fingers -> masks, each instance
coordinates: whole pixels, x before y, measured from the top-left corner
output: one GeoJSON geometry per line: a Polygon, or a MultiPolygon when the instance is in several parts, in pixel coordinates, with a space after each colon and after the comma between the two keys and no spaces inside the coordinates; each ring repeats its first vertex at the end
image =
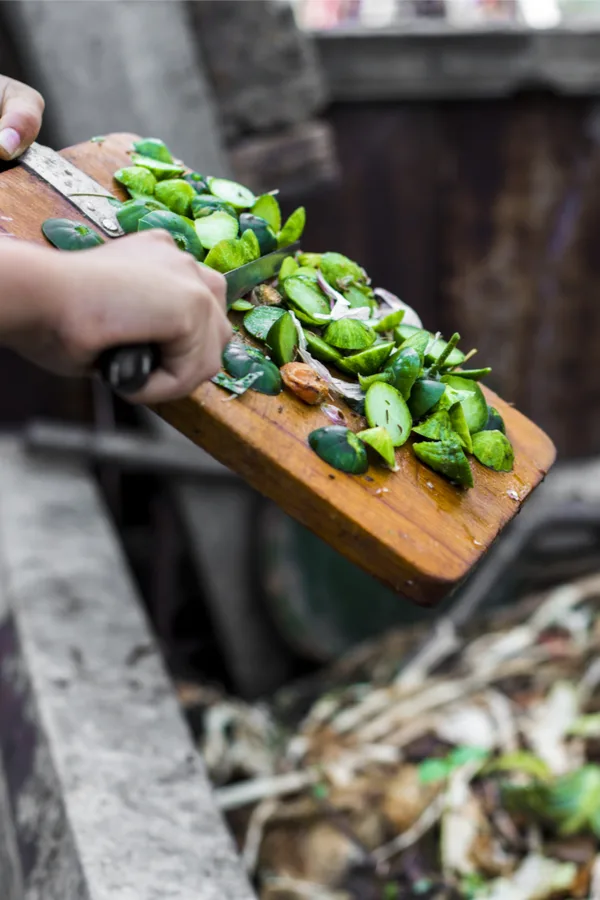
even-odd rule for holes
{"type": "Polygon", "coordinates": [[[25,151],[30,144],[36,139],[40,130],[44,108],[44,100],[38,92],[24,84],[13,80],[0,80],[0,158],[10,160],[15,158],[25,151]]]}
{"type": "Polygon", "coordinates": [[[225,276],[211,268],[200,263],[199,266],[202,279],[205,284],[218,301],[224,311],[226,310],[226,294],[227,284],[225,276]]]}

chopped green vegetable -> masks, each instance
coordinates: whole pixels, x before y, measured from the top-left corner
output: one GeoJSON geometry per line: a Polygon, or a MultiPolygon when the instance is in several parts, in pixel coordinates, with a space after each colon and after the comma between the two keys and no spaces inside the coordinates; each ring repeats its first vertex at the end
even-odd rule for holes
{"type": "Polygon", "coordinates": [[[85,224],[63,218],[52,218],[44,221],[42,225],[42,232],[49,242],[59,250],[72,251],[89,249],[101,245],[104,241],[95,231],[85,224]]]}
{"type": "Polygon", "coordinates": [[[331,345],[341,350],[351,351],[352,350],[362,350],[371,346],[374,342],[376,337],[373,331],[370,327],[355,319],[343,318],[330,323],[324,333],[324,340],[331,345]]]}
{"type": "Polygon", "coordinates": [[[269,332],[273,325],[279,318],[285,314],[285,310],[280,307],[274,306],[260,306],[254,308],[244,316],[244,326],[247,332],[257,339],[265,341],[269,332]]]}
{"type": "Polygon", "coordinates": [[[493,430],[489,431],[485,430],[473,435],[472,441],[473,445],[473,454],[480,463],[485,466],[501,472],[511,472],[514,464],[514,452],[511,443],[502,432],[493,430]]]}
{"type": "Polygon", "coordinates": [[[284,248],[299,240],[304,230],[306,219],[306,215],[304,207],[298,207],[290,216],[285,223],[282,229],[278,232],[277,239],[278,247],[284,248]]]}
{"type": "Polygon", "coordinates": [[[252,373],[257,373],[261,376],[251,386],[252,390],[265,394],[276,395],[282,391],[282,380],[278,368],[259,351],[248,347],[236,341],[231,341],[227,346],[223,354],[223,365],[229,375],[236,379],[240,379],[252,373]]]}
{"type": "Polygon", "coordinates": [[[296,274],[286,279],[282,286],[286,298],[302,320],[310,324],[319,324],[319,320],[314,318],[315,315],[328,315],[330,311],[329,303],[319,288],[315,285],[308,283],[300,276],[296,274]]]}
{"type": "Polygon", "coordinates": [[[132,154],[132,161],[135,166],[142,167],[150,171],[158,181],[165,179],[178,178],[183,174],[185,170],[183,166],[168,163],[157,160],[138,154],[132,154]]]}
{"type": "Polygon", "coordinates": [[[408,406],[412,416],[415,421],[419,420],[431,410],[437,403],[445,392],[445,385],[438,381],[426,378],[419,378],[415,382],[412,388],[408,402],[408,406]]]}
{"type": "Polygon", "coordinates": [[[413,431],[420,436],[436,441],[442,441],[446,439],[451,439],[454,432],[448,411],[442,410],[435,413],[419,425],[413,427],[413,431]]]}
{"type": "Polygon", "coordinates": [[[385,462],[392,470],[397,470],[394,447],[389,431],[380,425],[357,433],[357,437],[374,450],[385,462]]]}
{"type": "Polygon", "coordinates": [[[241,213],[239,220],[239,225],[242,232],[249,228],[254,233],[258,241],[261,256],[272,252],[277,249],[277,238],[275,233],[266,220],[250,213],[241,213]]]}
{"type": "Polygon", "coordinates": [[[360,285],[366,283],[366,277],[364,272],[360,266],[345,256],[341,254],[333,252],[327,252],[321,255],[319,265],[322,273],[327,282],[336,289],[342,291],[346,290],[354,284],[360,285]]]}
{"type": "Polygon", "coordinates": [[[168,164],[173,164],[173,158],[171,152],[162,140],[154,138],[146,138],[133,143],[133,147],[136,152],[142,156],[168,164]]]}
{"type": "MultiPolygon", "coordinates": [[[[399,352],[405,351],[409,349],[413,349],[418,353],[421,365],[421,367],[424,363],[425,357],[425,352],[430,342],[430,337],[428,332],[422,330],[418,330],[410,336],[399,343],[399,352]]],[[[397,344],[398,342],[396,336],[399,329],[395,329],[394,334],[397,344]]]]}
{"type": "Polygon", "coordinates": [[[358,353],[343,358],[341,368],[345,372],[365,376],[373,375],[379,371],[386,361],[394,347],[393,341],[386,343],[378,343],[374,344],[369,348],[358,353]]]}
{"type": "Polygon", "coordinates": [[[383,333],[394,330],[401,322],[405,314],[405,309],[398,309],[382,318],[373,326],[375,331],[378,333],[383,333]]]}
{"type": "Polygon", "coordinates": [[[467,487],[472,487],[474,482],[471,469],[468,460],[465,455],[458,437],[454,436],[443,441],[414,443],[413,449],[419,460],[435,471],[445,476],[455,483],[467,487]]]}
{"type": "Polygon", "coordinates": [[[211,215],[201,218],[195,220],[195,229],[200,242],[205,249],[210,250],[221,241],[233,239],[237,237],[239,228],[238,220],[227,213],[222,211],[215,211],[211,215]]]}
{"type": "Polygon", "coordinates": [[[367,391],[371,384],[378,382],[392,383],[392,375],[388,370],[367,376],[358,375],[359,384],[363,391],[367,391]]]}
{"type": "Polygon", "coordinates": [[[448,408],[448,412],[453,429],[458,436],[465,450],[469,453],[473,453],[473,446],[472,437],[469,430],[463,408],[460,402],[456,402],[448,408]]]}
{"type": "Polygon", "coordinates": [[[194,218],[199,218],[210,215],[215,211],[220,211],[225,212],[237,219],[237,212],[232,205],[209,194],[205,194],[201,193],[196,195],[191,202],[191,210],[194,218]]]}
{"type": "Polygon", "coordinates": [[[412,424],[411,416],[406,403],[399,392],[390,384],[383,382],[376,382],[369,387],[365,399],[365,409],[367,421],[370,427],[382,426],[389,432],[393,445],[398,448],[405,443],[410,435],[412,424]]]}
{"type": "Polygon", "coordinates": [[[179,248],[190,253],[201,262],[204,257],[204,251],[196,234],[193,224],[181,216],[169,211],[156,210],[141,218],[138,224],[138,230],[142,231],[154,229],[163,229],[169,232],[175,241],[179,248]]]}
{"type": "Polygon", "coordinates": [[[219,178],[208,178],[207,180],[211,193],[216,197],[230,204],[237,209],[242,210],[251,208],[256,201],[254,194],[247,188],[236,182],[227,179],[219,178]]]}
{"type": "Polygon", "coordinates": [[[185,216],[191,213],[191,204],[193,199],[196,195],[192,186],[182,179],[167,179],[157,183],[155,191],[155,197],[172,211],[180,215],[185,216]]]}
{"type": "Polygon", "coordinates": [[[198,194],[203,194],[209,192],[208,184],[204,176],[196,172],[190,172],[183,175],[182,178],[193,187],[194,191],[198,194]]]}
{"type": "Polygon", "coordinates": [[[252,372],[241,378],[236,379],[223,372],[220,372],[210,380],[215,384],[229,391],[235,395],[240,396],[253,386],[253,385],[261,376],[261,372],[252,372]]]}
{"type": "Polygon", "coordinates": [[[338,470],[351,474],[362,474],[368,470],[368,459],[365,446],[353,432],[342,426],[328,426],[312,431],[308,438],[309,444],[319,457],[338,470]]]}
{"type": "Polygon", "coordinates": [[[114,174],[114,179],[130,191],[149,196],[153,196],[157,182],[153,174],[145,168],[138,166],[131,166],[117,170],[114,174]]]}
{"type": "Polygon", "coordinates": [[[247,300],[243,299],[239,299],[234,302],[231,306],[231,310],[238,312],[244,312],[255,309],[254,304],[247,300]]]}
{"type": "Polygon", "coordinates": [[[283,261],[279,273],[279,281],[282,282],[287,278],[293,275],[297,271],[299,267],[296,261],[293,256],[287,256],[283,261]]]}
{"type": "Polygon", "coordinates": [[[488,418],[483,430],[495,430],[500,431],[505,435],[506,430],[504,421],[498,410],[493,407],[489,406],[487,407],[488,413],[488,418]]]}
{"type": "Polygon", "coordinates": [[[310,331],[306,330],[304,333],[306,338],[308,351],[318,360],[325,362],[336,363],[343,358],[340,352],[326,342],[319,336],[310,331]]]}
{"type": "Polygon", "coordinates": [[[456,374],[457,374],[461,377],[473,380],[479,381],[488,376],[492,371],[491,367],[485,367],[483,368],[466,370],[464,369],[458,370],[456,374]]]}
{"type": "Polygon", "coordinates": [[[470,396],[460,401],[463,409],[469,430],[472,435],[480,431],[484,428],[488,418],[488,409],[485,397],[478,383],[468,379],[455,375],[446,375],[442,377],[442,382],[457,390],[465,391],[470,396]]]}
{"type": "MultiPolygon", "coordinates": [[[[281,316],[277,318],[271,327],[267,335],[266,343],[271,351],[273,359],[279,367],[293,361],[298,347],[298,334],[293,316],[290,312],[284,312],[281,316]]],[[[278,309],[275,307],[263,307],[263,309],[278,309]]]]}
{"type": "Polygon", "coordinates": [[[161,209],[166,209],[163,204],[151,198],[144,200],[131,200],[126,202],[121,205],[116,214],[117,219],[126,234],[133,233],[138,231],[139,221],[151,212],[161,209]]]}
{"type": "Polygon", "coordinates": [[[252,214],[265,220],[273,231],[277,234],[281,231],[281,211],[277,200],[272,194],[264,194],[257,198],[251,209],[252,214]]]}
{"type": "Polygon", "coordinates": [[[391,382],[394,386],[401,394],[405,400],[408,400],[413,386],[421,370],[422,363],[422,359],[417,350],[411,347],[407,347],[392,355],[386,366],[386,371],[391,375],[391,382]]]}

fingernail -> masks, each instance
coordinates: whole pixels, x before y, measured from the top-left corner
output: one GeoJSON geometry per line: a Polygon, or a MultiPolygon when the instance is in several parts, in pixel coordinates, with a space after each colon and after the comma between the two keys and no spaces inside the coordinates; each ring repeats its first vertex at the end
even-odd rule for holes
{"type": "Polygon", "coordinates": [[[3,150],[7,157],[11,159],[17,151],[21,142],[21,136],[14,128],[6,128],[0,132],[0,150],[3,150]]]}

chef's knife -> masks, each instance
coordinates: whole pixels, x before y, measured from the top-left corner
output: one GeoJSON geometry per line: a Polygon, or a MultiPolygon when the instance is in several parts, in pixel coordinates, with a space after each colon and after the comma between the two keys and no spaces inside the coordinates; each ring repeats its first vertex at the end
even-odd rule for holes
{"type": "MultiPolygon", "coordinates": [[[[52,149],[33,143],[13,165],[20,165],[48,184],[111,239],[125,234],[116,217],[117,208],[113,206],[105,188],[52,149]]],[[[155,345],[130,345],[106,350],[98,358],[96,367],[105,381],[116,391],[125,394],[135,393],[143,388],[151,374],[159,365],[159,348],[155,345]]],[[[296,243],[286,248],[279,249],[226,274],[228,307],[259,284],[276,276],[284,258],[300,249],[296,243]]]]}

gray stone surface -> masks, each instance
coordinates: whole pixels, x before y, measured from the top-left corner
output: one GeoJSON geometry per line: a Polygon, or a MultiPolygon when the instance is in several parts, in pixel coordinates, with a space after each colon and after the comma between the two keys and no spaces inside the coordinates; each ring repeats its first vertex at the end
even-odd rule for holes
{"type": "Polygon", "coordinates": [[[78,2],[67,0],[18,0],[5,4],[4,13],[17,41],[25,70],[45,96],[53,133],[61,146],[87,140],[94,135],[118,131],[136,132],[163,138],[187,164],[216,175],[228,173],[227,160],[220,141],[211,94],[203,74],[201,52],[194,44],[184,6],[179,0],[157,0],[153,2],[89,0],[78,2]]]}
{"type": "MultiPolygon", "coordinates": [[[[215,807],[201,761],[194,750],[135,593],[127,568],[91,479],[72,464],[46,464],[25,458],[11,443],[0,443],[0,576],[8,606],[0,621],[0,748],[25,900],[238,900],[251,900],[253,895],[224,824],[215,807]]],[[[0,813],[0,846],[7,857],[9,830],[0,813]]]]}
{"type": "Polygon", "coordinates": [[[313,44],[309,37],[297,27],[292,10],[287,4],[270,0],[204,0],[198,2],[191,1],[188,5],[190,20],[205,62],[205,68],[217,101],[224,135],[231,142],[248,133],[268,131],[292,125],[311,118],[326,102],[326,89],[313,44]]]}

